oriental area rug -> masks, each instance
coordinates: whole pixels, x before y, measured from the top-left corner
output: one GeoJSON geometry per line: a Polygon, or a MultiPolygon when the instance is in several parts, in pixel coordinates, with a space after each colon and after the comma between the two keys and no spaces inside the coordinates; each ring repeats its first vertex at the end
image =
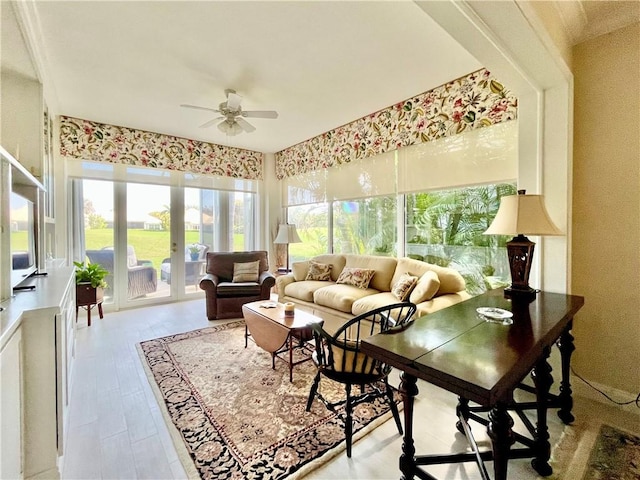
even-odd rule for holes
{"type": "MultiPolygon", "coordinates": [[[[312,362],[305,362],[293,368],[293,383],[289,382],[288,365],[276,359],[276,369],[271,369],[271,355],[249,341],[248,348],[244,347],[244,323],[242,321],[141,342],[138,347],[145,370],[172,434],[176,449],[190,478],[217,479],[292,479],[301,477],[344,450],[344,424],[339,411],[334,414],[316,399],[310,412],[305,411],[308,395],[316,370],[312,362]]],[[[392,415],[383,399],[358,405],[354,412],[354,439],[360,438],[392,415]]],[[[320,386],[322,394],[330,400],[344,399],[344,387],[323,377],[320,386]]]]}
{"type": "Polygon", "coordinates": [[[586,480],[640,480],[640,437],[608,425],[603,424],[591,453],[586,473],[582,479],[586,480]]]}

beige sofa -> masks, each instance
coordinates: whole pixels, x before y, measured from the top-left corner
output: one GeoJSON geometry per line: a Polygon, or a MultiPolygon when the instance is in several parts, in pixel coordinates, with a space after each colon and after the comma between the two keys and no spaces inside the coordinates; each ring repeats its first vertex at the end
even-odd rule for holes
{"type": "Polygon", "coordinates": [[[275,278],[279,302],[293,302],[299,308],[324,318],[328,318],[347,319],[378,307],[401,301],[391,291],[404,273],[417,277],[418,280],[409,297],[405,299],[417,304],[416,318],[460,302],[471,297],[465,290],[465,282],[461,275],[455,270],[404,257],[400,258],[347,254],[328,254],[315,257],[308,261],[292,263],[292,273],[275,278]],[[345,268],[371,269],[375,271],[367,288],[360,287],[335,282],[345,268]],[[330,280],[306,280],[311,262],[327,265],[331,265],[330,280]]]}

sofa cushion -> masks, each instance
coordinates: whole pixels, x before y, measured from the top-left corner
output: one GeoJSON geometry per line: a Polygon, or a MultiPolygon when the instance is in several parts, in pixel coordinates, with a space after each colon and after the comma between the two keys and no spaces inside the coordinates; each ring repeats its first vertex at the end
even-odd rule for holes
{"type": "Polygon", "coordinates": [[[308,271],[310,262],[308,261],[302,261],[300,262],[296,262],[292,263],[292,271],[294,278],[296,282],[305,280],[307,276],[308,271]]]}
{"type": "Polygon", "coordinates": [[[334,284],[317,290],[313,293],[313,301],[314,303],[348,313],[352,312],[352,306],[355,301],[372,294],[380,293],[377,290],[369,288],[363,289],[350,285],[340,284],[334,284]]]}
{"type": "Polygon", "coordinates": [[[398,299],[390,292],[380,292],[378,293],[361,298],[353,302],[351,312],[355,316],[359,315],[377,308],[393,304],[398,303],[398,299]]]}
{"type": "Polygon", "coordinates": [[[306,280],[327,281],[331,281],[331,273],[332,265],[328,264],[318,263],[314,261],[310,261],[308,270],[306,280]]]}
{"type": "Polygon", "coordinates": [[[412,275],[421,276],[427,271],[434,271],[437,275],[440,282],[440,286],[436,296],[451,293],[456,293],[465,290],[466,285],[464,279],[460,273],[454,269],[440,266],[405,257],[403,257],[397,260],[397,266],[393,278],[392,283],[398,280],[403,273],[409,273],[412,275]]]}
{"type": "Polygon", "coordinates": [[[331,280],[335,282],[345,266],[346,260],[345,256],[338,254],[322,254],[324,255],[319,255],[312,258],[309,260],[317,263],[328,264],[332,265],[331,272],[331,280]]]}
{"type": "Polygon", "coordinates": [[[362,289],[366,289],[371,281],[375,273],[375,270],[362,268],[350,267],[345,267],[336,281],[337,284],[351,285],[362,289]]]}
{"type": "Polygon", "coordinates": [[[299,282],[292,282],[285,286],[284,291],[284,295],[312,303],[314,299],[314,292],[317,290],[334,284],[333,282],[325,281],[308,281],[304,280],[299,282]]]}
{"type": "Polygon", "coordinates": [[[260,261],[237,263],[234,262],[233,271],[233,278],[232,282],[236,283],[239,282],[257,282],[259,277],[259,271],[260,261]]]}
{"type": "Polygon", "coordinates": [[[429,270],[422,275],[410,295],[409,299],[412,303],[417,304],[432,299],[438,291],[440,286],[439,278],[435,272],[429,270]]]}
{"type": "Polygon", "coordinates": [[[404,273],[392,287],[391,292],[397,299],[401,301],[405,301],[412,291],[416,285],[418,278],[407,273],[404,273]]]}
{"type": "Polygon", "coordinates": [[[345,267],[352,267],[370,269],[375,270],[375,274],[371,280],[370,287],[377,290],[389,292],[391,290],[392,280],[397,264],[396,258],[370,255],[363,255],[349,254],[344,256],[346,257],[346,263],[345,267]]]}

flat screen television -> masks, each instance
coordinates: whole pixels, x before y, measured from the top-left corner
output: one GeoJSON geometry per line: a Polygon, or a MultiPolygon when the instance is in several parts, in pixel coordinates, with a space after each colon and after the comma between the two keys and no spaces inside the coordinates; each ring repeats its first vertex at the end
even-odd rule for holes
{"type": "Polygon", "coordinates": [[[18,286],[34,273],[37,269],[36,248],[36,225],[35,206],[33,202],[18,193],[12,192],[10,198],[10,244],[12,259],[11,288],[14,288],[18,286]]]}

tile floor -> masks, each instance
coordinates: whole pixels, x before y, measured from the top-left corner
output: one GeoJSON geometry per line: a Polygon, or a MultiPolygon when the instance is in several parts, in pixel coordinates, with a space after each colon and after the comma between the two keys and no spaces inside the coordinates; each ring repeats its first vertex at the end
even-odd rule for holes
{"type": "MultiPolygon", "coordinates": [[[[69,420],[62,474],[62,479],[160,479],[185,478],[185,473],[174,448],[165,423],[142,367],[136,348],[137,343],[144,340],[210,326],[216,323],[206,320],[204,299],[118,312],[107,312],[103,320],[95,319],[89,329],[86,325],[86,313],[78,319],[76,356],[73,374],[69,420]]],[[[307,479],[400,479],[398,464],[402,441],[392,421],[388,421],[354,444],[352,458],[348,459],[343,453],[308,475],[307,479]]],[[[451,394],[421,381],[416,406],[415,439],[417,453],[443,453],[462,450],[466,447],[463,437],[455,431],[455,412],[456,398],[451,394]]],[[[474,463],[435,466],[428,471],[438,478],[471,480],[481,478],[474,463]]],[[[593,414],[617,418],[619,410],[576,396],[574,412],[578,423],[593,414]]],[[[541,478],[529,467],[529,460],[511,460],[509,466],[509,479],[524,480],[541,478]]],[[[549,424],[552,446],[570,426],[566,427],[550,411],[549,424]]],[[[489,445],[483,426],[474,426],[474,434],[481,445],[489,445]]],[[[562,478],[569,478],[582,473],[576,471],[564,473],[562,478]]],[[[629,415],[634,422],[640,417],[629,415]]],[[[397,385],[397,376],[391,382],[397,385]]]]}

